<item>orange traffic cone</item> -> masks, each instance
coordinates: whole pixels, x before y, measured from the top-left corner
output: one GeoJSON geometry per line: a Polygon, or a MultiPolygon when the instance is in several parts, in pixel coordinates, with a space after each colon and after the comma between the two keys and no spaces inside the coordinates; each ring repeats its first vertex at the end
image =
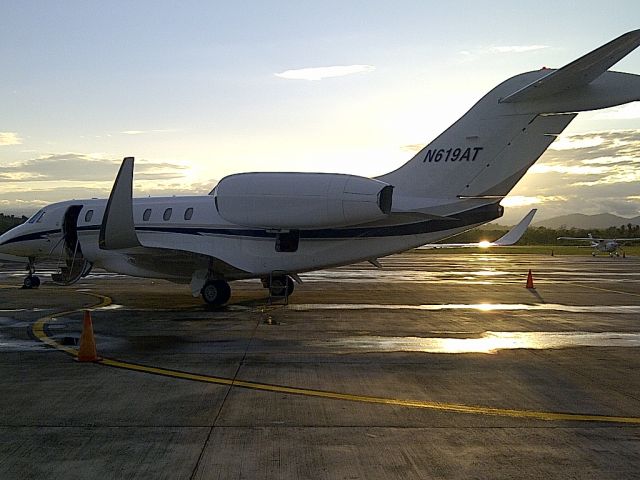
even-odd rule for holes
{"type": "Polygon", "coordinates": [[[526,288],[529,289],[535,289],[534,285],[533,284],[533,280],[532,273],[531,269],[529,269],[526,284],[526,288]]]}
{"type": "Polygon", "coordinates": [[[94,362],[102,359],[97,354],[96,345],[92,326],[91,313],[89,310],[84,310],[83,327],[80,339],[80,344],[76,360],[80,362],[94,362]]]}

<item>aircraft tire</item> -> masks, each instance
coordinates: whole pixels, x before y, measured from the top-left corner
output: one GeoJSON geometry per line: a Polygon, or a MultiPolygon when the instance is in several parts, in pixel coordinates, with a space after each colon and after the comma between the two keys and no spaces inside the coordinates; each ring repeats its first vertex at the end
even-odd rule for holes
{"type": "Polygon", "coordinates": [[[216,280],[212,281],[207,281],[201,291],[202,298],[208,305],[215,306],[220,306],[226,303],[230,299],[231,291],[229,284],[223,280],[216,280]]]}
{"type": "Polygon", "coordinates": [[[38,288],[40,285],[40,281],[39,277],[31,275],[29,275],[24,279],[23,284],[23,288],[25,289],[29,289],[38,288]]]}
{"type": "Polygon", "coordinates": [[[293,292],[295,287],[295,283],[291,277],[287,276],[283,277],[274,277],[272,281],[271,292],[274,295],[279,297],[284,296],[285,292],[285,280],[286,282],[286,293],[288,298],[293,292]]]}

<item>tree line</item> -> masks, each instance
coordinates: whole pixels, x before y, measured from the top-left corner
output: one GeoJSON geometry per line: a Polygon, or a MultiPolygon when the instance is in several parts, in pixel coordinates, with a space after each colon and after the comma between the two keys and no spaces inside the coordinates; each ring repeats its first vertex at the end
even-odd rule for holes
{"type": "MultiPolygon", "coordinates": [[[[618,226],[612,226],[605,229],[585,229],[562,227],[558,228],[536,227],[529,227],[517,244],[521,245],[570,245],[576,242],[568,240],[560,241],[556,239],[563,236],[572,237],[582,237],[586,238],[590,233],[593,237],[608,238],[617,238],[640,237],[640,225],[629,224],[618,226]]],[[[494,241],[506,233],[508,229],[497,228],[489,230],[484,229],[482,230],[475,229],[455,236],[443,241],[443,243],[466,243],[477,242],[485,240],[494,241]]]]}
{"type": "Polygon", "coordinates": [[[1,234],[10,229],[24,222],[28,219],[25,216],[17,217],[13,215],[5,215],[0,212],[0,234],[1,234]]]}

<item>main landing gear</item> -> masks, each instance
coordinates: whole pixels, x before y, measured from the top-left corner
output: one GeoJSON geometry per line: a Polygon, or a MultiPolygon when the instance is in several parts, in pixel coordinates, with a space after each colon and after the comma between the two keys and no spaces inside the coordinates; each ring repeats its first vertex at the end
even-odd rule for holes
{"type": "Polygon", "coordinates": [[[279,301],[284,302],[284,304],[288,304],[288,297],[294,292],[295,283],[291,276],[278,272],[274,272],[269,277],[265,277],[261,279],[264,287],[268,289],[269,293],[269,304],[273,304],[279,301]]]}
{"type": "Polygon", "coordinates": [[[27,289],[31,289],[39,287],[41,283],[39,277],[34,275],[35,271],[35,260],[33,257],[29,257],[29,261],[28,265],[26,269],[28,273],[27,277],[24,279],[22,288],[27,289]]]}
{"type": "Polygon", "coordinates": [[[286,276],[276,276],[272,277],[271,281],[267,288],[270,288],[270,293],[275,297],[287,297],[291,295],[294,291],[295,283],[291,277],[284,275],[286,276]]]}
{"type": "Polygon", "coordinates": [[[223,280],[208,280],[202,288],[201,293],[203,299],[209,306],[220,306],[226,303],[230,299],[231,291],[229,284],[223,280]]]}

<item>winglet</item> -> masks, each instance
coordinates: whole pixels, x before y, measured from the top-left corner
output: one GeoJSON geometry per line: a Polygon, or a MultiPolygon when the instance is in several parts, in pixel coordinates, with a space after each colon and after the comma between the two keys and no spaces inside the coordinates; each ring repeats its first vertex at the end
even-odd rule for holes
{"type": "Polygon", "coordinates": [[[499,103],[508,103],[528,101],[533,101],[559,93],[569,89],[578,88],[589,84],[640,45],[640,29],[626,33],[559,69],[554,71],[534,82],[501,99],[499,103]]]}
{"type": "Polygon", "coordinates": [[[505,246],[512,245],[519,241],[531,222],[534,216],[538,209],[532,209],[519,223],[503,236],[494,242],[493,241],[493,245],[498,246],[505,246]]]}
{"type": "Polygon", "coordinates": [[[133,218],[132,195],[133,181],[134,157],[127,157],[123,161],[113,186],[104,214],[99,234],[99,245],[100,249],[108,250],[129,248],[139,246],[141,246],[136,234],[133,218]]]}

